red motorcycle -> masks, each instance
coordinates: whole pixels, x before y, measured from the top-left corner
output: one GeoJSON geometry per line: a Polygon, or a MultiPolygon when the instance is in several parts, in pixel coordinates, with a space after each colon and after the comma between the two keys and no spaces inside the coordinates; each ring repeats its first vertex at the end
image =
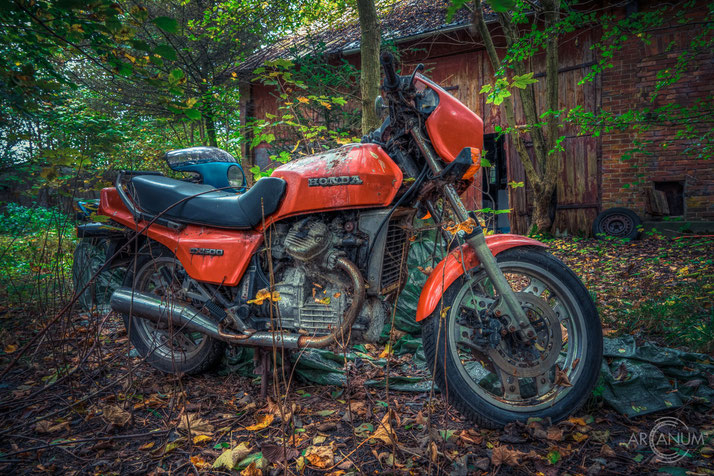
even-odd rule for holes
{"type": "Polygon", "coordinates": [[[383,92],[390,114],[382,126],[358,143],[287,163],[242,194],[143,172],[120,172],[115,187],[102,190],[99,212],[124,231],[113,236],[132,260],[123,287],[112,294],[111,308],[123,316],[132,344],[151,365],[165,372],[201,373],[216,363],[227,345],[296,349],[327,346],[348,341],[376,341],[407,277],[405,267],[414,216],[428,213],[440,224],[448,210],[455,225],[450,254],[434,268],[422,290],[415,319],[422,323],[424,349],[436,383],[450,403],[475,422],[492,427],[531,417],[562,419],[584,404],[597,380],[602,356],[601,323],[590,295],[576,275],[535,240],[514,234],[485,236],[473,213],[466,210],[457,192],[470,183],[479,167],[483,136],[483,120],[417,69],[409,76],[397,76],[390,53],[381,56],[385,74],[383,92]]]}

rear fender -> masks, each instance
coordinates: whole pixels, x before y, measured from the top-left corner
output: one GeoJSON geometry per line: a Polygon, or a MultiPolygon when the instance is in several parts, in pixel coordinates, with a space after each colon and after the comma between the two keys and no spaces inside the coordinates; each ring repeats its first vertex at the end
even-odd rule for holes
{"type": "Polygon", "coordinates": [[[87,223],[78,225],[76,231],[78,238],[99,238],[122,239],[126,238],[126,229],[121,227],[110,225],[111,224],[98,223],[92,222],[94,223],[87,223]]]}
{"type": "MultiPolygon", "coordinates": [[[[443,260],[437,265],[427,280],[422,290],[417,308],[416,321],[421,321],[430,315],[436,308],[445,290],[464,273],[464,269],[469,270],[481,265],[474,251],[469,245],[465,244],[454,250],[443,260]],[[462,266],[462,255],[464,262],[462,266]]],[[[546,248],[546,245],[534,239],[518,235],[508,234],[486,236],[486,243],[494,256],[508,249],[521,246],[537,246],[546,248]]]]}

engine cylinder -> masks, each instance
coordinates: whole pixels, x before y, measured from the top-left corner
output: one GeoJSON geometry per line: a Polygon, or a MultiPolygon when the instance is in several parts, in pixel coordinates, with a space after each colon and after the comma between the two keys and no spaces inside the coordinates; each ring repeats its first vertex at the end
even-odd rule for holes
{"type": "Polygon", "coordinates": [[[303,261],[311,260],[325,251],[330,244],[331,238],[331,233],[328,227],[324,222],[316,220],[304,220],[293,225],[290,229],[285,239],[285,250],[294,258],[303,261]]]}

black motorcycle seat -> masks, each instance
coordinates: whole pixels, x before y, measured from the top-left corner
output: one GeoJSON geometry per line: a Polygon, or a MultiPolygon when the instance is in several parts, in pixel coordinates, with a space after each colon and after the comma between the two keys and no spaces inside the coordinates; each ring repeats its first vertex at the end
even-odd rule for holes
{"type": "Polygon", "coordinates": [[[261,223],[263,216],[267,217],[277,210],[286,188],[286,183],[282,178],[266,177],[259,180],[245,193],[239,194],[216,190],[212,185],[190,183],[163,176],[145,175],[132,177],[129,187],[134,199],[141,210],[153,215],[157,215],[167,210],[161,217],[181,223],[203,225],[231,229],[250,229],[261,223]]]}

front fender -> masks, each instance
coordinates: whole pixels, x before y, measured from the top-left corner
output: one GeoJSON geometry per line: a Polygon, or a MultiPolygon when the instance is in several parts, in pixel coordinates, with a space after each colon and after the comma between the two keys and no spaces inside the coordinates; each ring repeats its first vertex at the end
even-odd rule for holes
{"type": "MultiPolygon", "coordinates": [[[[439,302],[445,290],[464,273],[464,269],[469,270],[480,265],[475,252],[467,243],[451,252],[438,264],[428,278],[422,290],[417,308],[416,321],[420,321],[431,315],[439,302]],[[464,262],[462,266],[462,254],[464,262]]],[[[508,249],[520,246],[537,246],[546,248],[548,246],[529,237],[511,234],[486,235],[486,243],[494,256],[508,249]]]]}

